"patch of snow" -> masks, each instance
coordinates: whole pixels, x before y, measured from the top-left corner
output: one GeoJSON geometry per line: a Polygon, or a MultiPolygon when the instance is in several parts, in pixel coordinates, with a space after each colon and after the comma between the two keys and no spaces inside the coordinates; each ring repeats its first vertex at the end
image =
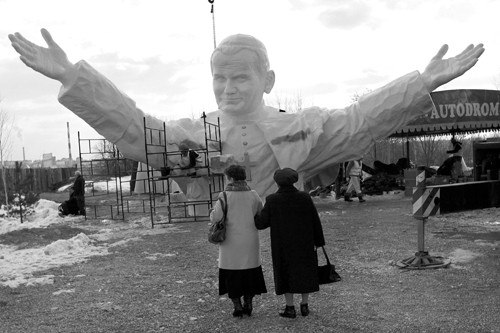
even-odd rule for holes
{"type": "Polygon", "coordinates": [[[3,259],[0,259],[0,285],[7,286],[15,288],[22,284],[32,285],[53,283],[53,275],[47,275],[40,277],[34,277],[33,273],[37,271],[45,270],[63,265],[69,265],[80,262],[86,261],[89,257],[94,256],[107,255],[108,251],[106,247],[93,245],[93,241],[88,238],[85,234],[82,233],[68,240],[59,240],[42,248],[24,249],[18,250],[13,246],[7,246],[0,248],[0,252],[3,259]]]}
{"type": "Polygon", "coordinates": [[[20,218],[13,217],[5,218],[0,218],[0,234],[11,232],[17,230],[32,228],[43,228],[55,223],[62,223],[69,220],[80,220],[85,217],[80,216],[63,218],[58,215],[58,203],[48,200],[40,199],[35,205],[33,214],[23,219],[23,223],[20,222],[20,218]]]}

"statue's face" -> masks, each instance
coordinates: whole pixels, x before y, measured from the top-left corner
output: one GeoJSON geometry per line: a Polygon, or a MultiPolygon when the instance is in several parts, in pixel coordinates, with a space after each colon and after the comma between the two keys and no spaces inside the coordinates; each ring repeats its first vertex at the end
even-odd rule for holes
{"type": "Polygon", "coordinates": [[[218,107],[225,112],[237,115],[247,114],[256,110],[261,104],[266,87],[266,75],[258,72],[256,64],[257,58],[256,54],[248,50],[243,50],[231,55],[227,55],[220,53],[215,54],[212,60],[213,89],[218,107]]]}

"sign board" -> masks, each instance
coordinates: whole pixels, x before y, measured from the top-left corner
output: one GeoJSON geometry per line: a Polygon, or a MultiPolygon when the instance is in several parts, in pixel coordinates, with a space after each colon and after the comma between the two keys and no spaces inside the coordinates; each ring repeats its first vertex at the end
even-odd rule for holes
{"type": "MultiPolygon", "coordinates": [[[[414,217],[419,218],[424,218],[438,214],[440,214],[440,188],[426,188],[422,193],[417,199],[413,201],[413,213],[414,217]]],[[[417,190],[417,188],[414,189],[414,195],[417,190]]]]}
{"type": "Polygon", "coordinates": [[[458,132],[472,132],[484,130],[500,130],[500,91],[496,90],[482,90],[468,89],[466,90],[451,90],[439,91],[431,93],[431,97],[435,106],[433,110],[425,115],[416,119],[391,135],[391,137],[399,137],[414,136],[428,134],[450,133],[453,129],[458,132]]]}

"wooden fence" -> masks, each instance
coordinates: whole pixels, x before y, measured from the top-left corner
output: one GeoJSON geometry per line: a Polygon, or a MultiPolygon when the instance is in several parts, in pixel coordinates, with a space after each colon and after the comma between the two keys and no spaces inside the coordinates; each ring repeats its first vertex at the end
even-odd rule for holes
{"type": "MultiPolygon", "coordinates": [[[[36,193],[48,192],[54,190],[57,186],[69,181],[70,178],[75,176],[74,175],[76,168],[35,168],[31,169],[19,168],[6,168],[2,170],[6,175],[7,186],[10,191],[15,191],[22,190],[23,192],[32,191],[36,193]]],[[[3,192],[3,181],[0,181],[0,188],[3,192]]]]}

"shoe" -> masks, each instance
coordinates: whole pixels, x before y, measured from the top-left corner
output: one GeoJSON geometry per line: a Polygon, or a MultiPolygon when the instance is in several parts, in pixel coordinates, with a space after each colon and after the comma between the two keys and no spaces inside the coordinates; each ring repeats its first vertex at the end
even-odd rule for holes
{"type": "Polygon", "coordinates": [[[364,202],[367,201],[362,198],[362,195],[358,195],[359,202],[364,202]]]}
{"type": "Polygon", "coordinates": [[[307,316],[309,313],[308,304],[306,303],[304,304],[300,304],[300,309],[302,317],[303,316],[307,316]]]}
{"type": "Polygon", "coordinates": [[[233,314],[232,312],[233,317],[238,317],[242,318],[244,313],[244,309],[234,309],[233,314]]]}
{"type": "Polygon", "coordinates": [[[352,202],[353,200],[349,197],[351,196],[346,195],[345,197],[344,195],[344,200],[348,202],[352,202]]]}
{"type": "Polygon", "coordinates": [[[296,312],[294,306],[286,306],[283,312],[281,312],[278,314],[282,317],[291,318],[296,318],[296,312]]]}
{"type": "Polygon", "coordinates": [[[253,308],[252,302],[252,298],[251,297],[249,298],[244,297],[243,312],[245,314],[249,316],[251,316],[253,308]]]}
{"type": "Polygon", "coordinates": [[[232,312],[233,317],[239,317],[241,318],[243,316],[244,312],[243,308],[241,304],[241,299],[239,298],[230,299],[232,300],[234,307],[234,309],[233,314],[232,312]]]}
{"type": "Polygon", "coordinates": [[[243,306],[243,313],[249,316],[251,316],[253,308],[252,304],[247,304],[246,302],[243,306]]]}

